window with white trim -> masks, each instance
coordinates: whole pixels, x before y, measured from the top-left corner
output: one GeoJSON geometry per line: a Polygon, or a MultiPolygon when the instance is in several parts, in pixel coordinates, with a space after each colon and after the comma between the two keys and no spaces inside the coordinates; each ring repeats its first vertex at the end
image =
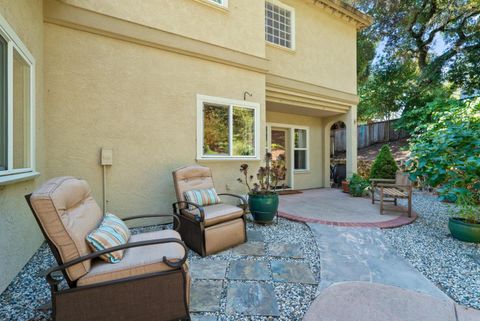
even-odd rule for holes
{"type": "Polygon", "coordinates": [[[228,5],[228,0],[209,0],[209,1],[219,5],[227,7],[228,5]]]}
{"type": "Polygon", "coordinates": [[[199,95],[197,97],[197,159],[258,159],[259,155],[259,104],[257,103],[222,98],[199,95]]]}
{"type": "Polygon", "coordinates": [[[35,93],[34,89],[35,71],[35,62],[33,57],[6,21],[0,15],[0,182],[15,180],[18,176],[30,172],[34,172],[34,110],[35,93]]]}
{"type": "Polygon", "coordinates": [[[295,29],[295,14],[294,9],[278,1],[265,1],[265,38],[267,42],[291,49],[295,49],[295,39],[294,35],[295,29]]]}
{"type": "Polygon", "coordinates": [[[297,129],[297,127],[294,131],[294,170],[308,170],[308,129],[297,129]]]}

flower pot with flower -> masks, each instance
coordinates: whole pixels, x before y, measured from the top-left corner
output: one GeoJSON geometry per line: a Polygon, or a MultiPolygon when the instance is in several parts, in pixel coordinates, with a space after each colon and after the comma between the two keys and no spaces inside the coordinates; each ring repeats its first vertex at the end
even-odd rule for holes
{"type": "Polygon", "coordinates": [[[249,174],[249,168],[247,164],[242,164],[239,171],[244,175],[237,180],[248,188],[248,202],[249,208],[255,222],[263,224],[271,223],[278,212],[279,198],[277,191],[276,192],[279,181],[285,177],[286,169],[284,162],[278,161],[272,161],[272,157],[271,153],[267,153],[265,157],[265,166],[259,167],[256,177],[258,182],[253,182],[255,176],[249,174]]]}

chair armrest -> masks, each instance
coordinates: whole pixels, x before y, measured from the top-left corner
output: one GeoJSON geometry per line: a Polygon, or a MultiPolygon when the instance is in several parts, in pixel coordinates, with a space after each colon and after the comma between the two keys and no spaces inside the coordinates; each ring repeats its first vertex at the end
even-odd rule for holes
{"type": "Polygon", "coordinates": [[[243,196],[235,194],[227,193],[221,193],[217,195],[220,196],[229,196],[237,198],[240,200],[243,210],[246,211],[247,204],[248,204],[246,199],[243,196]]]}
{"type": "Polygon", "coordinates": [[[200,211],[200,216],[196,215],[195,216],[197,221],[199,222],[203,222],[205,219],[205,215],[204,208],[197,204],[192,202],[184,201],[179,201],[172,204],[174,213],[177,215],[181,215],[181,212],[179,208],[179,205],[189,205],[193,206],[200,211]]]}
{"type": "Polygon", "coordinates": [[[124,218],[121,220],[126,221],[127,221],[135,219],[145,218],[164,217],[173,217],[177,224],[177,228],[173,230],[179,231],[178,230],[180,226],[180,221],[177,215],[175,214],[144,214],[146,215],[141,215],[124,218]]]}
{"type": "Polygon", "coordinates": [[[181,245],[184,250],[184,254],[183,258],[179,261],[170,261],[163,255],[162,261],[170,267],[175,268],[180,268],[186,260],[188,255],[188,251],[183,241],[175,238],[166,238],[164,239],[156,239],[129,243],[109,248],[104,250],[98,251],[92,253],[78,258],[70,261],[58,266],[51,268],[45,272],[46,279],[51,286],[57,285],[59,281],[54,278],[51,274],[57,271],[62,271],[69,267],[75,265],[84,261],[93,259],[105,254],[116,251],[131,248],[158,244],[173,243],[177,243],[181,245]]]}

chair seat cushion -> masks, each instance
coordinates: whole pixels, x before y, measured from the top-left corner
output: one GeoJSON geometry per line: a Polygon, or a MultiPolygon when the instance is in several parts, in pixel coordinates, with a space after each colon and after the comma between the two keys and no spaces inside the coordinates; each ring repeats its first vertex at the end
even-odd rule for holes
{"type": "MultiPolygon", "coordinates": [[[[86,240],[93,251],[99,251],[111,248],[112,247],[126,244],[130,238],[131,234],[129,229],[123,221],[112,213],[106,213],[100,226],[87,235],[86,240]]],[[[112,252],[101,255],[100,258],[109,263],[118,263],[123,258],[124,250],[121,250],[112,252]]]]}
{"type": "MultiPolygon", "coordinates": [[[[243,214],[243,209],[239,208],[239,207],[228,204],[224,204],[220,203],[222,204],[217,204],[204,207],[205,219],[205,225],[206,227],[210,226],[224,222],[233,220],[242,216],[243,214]]],[[[182,212],[187,215],[190,215],[193,219],[195,215],[201,215],[198,209],[192,211],[184,210],[182,212]]]]}
{"type": "MultiPolygon", "coordinates": [[[[76,285],[82,286],[120,279],[144,274],[171,270],[172,268],[162,262],[164,256],[170,260],[179,260],[183,258],[185,254],[184,249],[180,244],[174,243],[166,243],[164,244],[159,244],[126,249],[122,260],[116,264],[110,264],[101,260],[93,260],[90,272],[79,279],[76,285]]],[[[170,230],[164,230],[139,234],[131,236],[129,243],[157,239],[173,238],[181,240],[180,236],[176,231],[170,230]]]]}

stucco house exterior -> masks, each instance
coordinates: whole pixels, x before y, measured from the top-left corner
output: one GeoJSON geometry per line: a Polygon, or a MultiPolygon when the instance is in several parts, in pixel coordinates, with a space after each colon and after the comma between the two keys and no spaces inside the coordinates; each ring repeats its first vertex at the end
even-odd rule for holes
{"type": "Polygon", "coordinates": [[[108,210],[120,216],[151,213],[170,212],[174,195],[171,172],[179,166],[196,163],[212,168],[217,188],[226,191],[246,193],[236,179],[242,162],[257,168],[267,149],[285,158],[288,170],[287,187],[298,189],[329,187],[330,128],[333,123],[343,120],[347,129],[347,170],[349,174],[356,171],[356,106],[358,102],[356,82],[356,32],[370,23],[370,18],[337,0],[43,0],[0,0],[0,133],[0,288],[1,292],[42,243],[43,238],[23,197],[48,178],[64,175],[82,177],[88,181],[98,202],[104,201],[108,210]],[[101,149],[112,152],[111,165],[101,166],[101,149]]]}

